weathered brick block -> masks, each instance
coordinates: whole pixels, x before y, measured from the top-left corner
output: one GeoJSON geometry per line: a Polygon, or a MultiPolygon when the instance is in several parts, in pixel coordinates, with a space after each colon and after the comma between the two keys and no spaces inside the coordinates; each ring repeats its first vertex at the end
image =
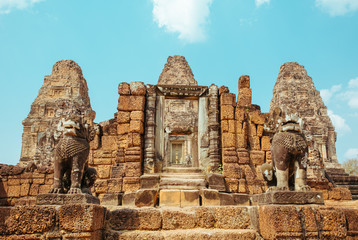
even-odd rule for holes
{"type": "Polygon", "coordinates": [[[258,124],[263,125],[265,122],[265,114],[264,114],[259,111],[252,111],[254,112],[250,112],[249,117],[252,123],[253,122],[255,124],[260,125],[258,124]]]}
{"type": "Polygon", "coordinates": [[[103,180],[97,179],[94,184],[94,186],[95,192],[99,194],[100,193],[106,193],[108,188],[108,184],[107,180],[103,180]]]}
{"type": "Polygon", "coordinates": [[[114,159],[110,158],[93,158],[93,164],[96,165],[110,165],[114,163],[115,162],[114,159]]]}
{"type": "Polygon", "coordinates": [[[118,100],[118,104],[117,109],[119,111],[144,111],[145,103],[145,96],[120,96],[118,100]]]}
{"type": "Polygon", "coordinates": [[[107,181],[107,193],[118,193],[122,192],[123,179],[121,178],[112,178],[107,181]]]}
{"type": "Polygon", "coordinates": [[[249,123],[248,126],[248,134],[251,136],[257,136],[256,125],[253,123],[249,123]]]}
{"type": "Polygon", "coordinates": [[[213,215],[212,207],[208,207],[200,206],[202,207],[194,208],[196,219],[197,227],[200,228],[214,228],[214,227],[216,223],[215,222],[214,213],[213,215]]]}
{"type": "Polygon", "coordinates": [[[130,95],[130,85],[128,83],[124,82],[120,83],[119,82],[118,89],[118,94],[121,95],[130,95]]]}
{"type": "Polygon", "coordinates": [[[236,178],[225,178],[225,182],[226,188],[229,192],[233,193],[237,193],[238,192],[239,180],[236,178]]]}
{"type": "Polygon", "coordinates": [[[142,156],[143,155],[126,155],[125,158],[125,162],[141,162],[142,156]]]}
{"type": "Polygon", "coordinates": [[[262,136],[261,139],[261,149],[264,151],[270,151],[271,144],[270,141],[270,137],[268,136],[262,136]]]}
{"type": "Polygon", "coordinates": [[[118,123],[129,123],[130,121],[130,112],[122,111],[120,111],[116,113],[116,119],[118,123]]]}
{"type": "Polygon", "coordinates": [[[238,192],[241,193],[248,193],[248,190],[247,183],[245,179],[239,179],[239,185],[238,192]]]}
{"type": "Polygon", "coordinates": [[[162,217],[159,209],[151,208],[142,208],[138,209],[128,208],[122,208],[109,212],[108,221],[110,228],[117,231],[124,230],[159,230],[162,225],[162,217]]]}
{"type": "Polygon", "coordinates": [[[118,140],[117,136],[102,136],[102,150],[110,150],[117,149],[117,138],[118,140]]]}
{"type": "Polygon", "coordinates": [[[259,151],[254,150],[250,151],[250,157],[252,164],[257,165],[262,165],[265,161],[265,152],[263,151],[259,151]]]}
{"type": "Polygon", "coordinates": [[[237,120],[239,122],[243,122],[245,119],[245,115],[246,109],[241,107],[236,107],[235,110],[235,120],[237,120]]]}
{"type": "Polygon", "coordinates": [[[162,212],[162,218],[163,220],[162,229],[165,230],[186,229],[190,229],[195,228],[195,213],[193,212],[178,211],[171,209],[164,209],[162,212]]]}
{"type": "Polygon", "coordinates": [[[10,185],[12,186],[8,186],[7,192],[7,196],[10,197],[19,197],[21,194],[21,189],[20,185],[10,185]]]}
{"type": "Polygon", "coordinates": [[[252,150],[260,150],[260,138],[257,136],[248,136],[249,143],[252,150]]]}
{"type": "Polygon", "coordinates": [[[229,120],[230,119],[234,119],[234,107],[231,105],[221,105],[221,110],[220,114],[221,116],[221,120],[225,120],[225,119],[229,120]]]}
{"type": "Polygon", "coordinates": [[[126,123],[124,124],[118,124],[117,129],[117,134],[120,135],[125,134],[130,132],[130,124],[126,123]]]}
{"type": "Polygon", "coordinates": [[[236,156],[223,156],[223,162],[226,163],[238,163],[238,157],[236,156]]]}
{"type": "Polygon", "coordinates": [[[140,177],[141,175],[141,163],[139,162],[126,162],[125,165],[125,176],[128,177],[140,177]]]}
{"type": "Polygon", "coordinates": [[[240,89],[239,91],[237,103],[238,106],[247,107],[245,106],[250,106],[252,101],[252,90],[249,88],[243,88],[245,89],[240,89]]]}
{"type": "Polygon", "coordinates": [[[142,82],[131,82],[130,85],[131,94],[134,95],[139,95],[144,96],[146,93],[146,87],[144,83],[142,82]]]}
{"type": "Polygon", "coordinates": [[[30,196],[35,196],[39,194],[39,184],[35,184],[33,183],[30,188],[29,195],[30,196]]]}
{"type": "Polygon", "coordinates": [[[342,210],[342,209],[327,207],[320,207],[319,210],[319,215],[318,215],[321,225],[321,233],[323,238],[326,239],[343,239],[346,237],[347,233],[347,229],[345,216],[342,210]]]}
{"type": "Polygon", "coordinates": [[[181,194],[180,190],[164,190],[164,189],[160,191],[159,199],[160,203],[159,203],[161,207],[166,206],[174,206],[178,207],[180,206],[181,198],[181,194]]]}
{"type": "Polygon", "coordinates": [[[96,167],[98,178],[102,179],[106,179],[110,177],[111,170],[111,166],[109,165],[100,165],[96,167]]]}
{"type": "Polygon", "coordinates": [[[236,121],[234,120],[228,120],[229,129],[228,130],[229,133],[236,133],[236,121]]]}
{"type": "Polygon", "coordinates": [[[353,236],[357,237],[358,233],[358,209],[343,209],[344,214],[345,214],[347,226],[347,231],[348,229],[347,235],[349,236],[353,236]]]}
{"type": "Polygon", "coordinates": [[[223,87],[222,85],[219,89],[219,95],[222,95],[224,93],[229,93],[229,91],[228,87],[223,85],[223,87]]]}
{"type": "Polygon", "coordinates": [[[250,88],[250,77],[247,75],[244,75],[240,76],[238,83],[238,89],[240,89],[240,90],[244,88],[250,88]]]}
{"type": "Polygon", "coordinates": [[[236,104],[235,98],[236,98],[235,94],[231,93],[224,93],[220,95],[220,105],[230,105],[235,106],[236,104]]]}
{"type": "Polygon", "coordinates": [[[56,211],[54,207],[32,206],[18,206],[11,209],[10,214],[5,223],[6,225],[6,232],[9,234],[24,234],[43,233],[51,230],[55,226],[56,218],[56,211]]]}
{"type": "Polygon", "coordinates": [[[111,178],[120,178],[124,177],[125,173],[125,164],[123,163],[119,163],[116,165],[111,167],[111,178]]]}
{"type": "Polygon", "coordinates": [[[240,148],[246,148],[247,146],[247,136],[244,134],[236,134],[236,139],[237,147],[240,148]]]}
{"type": "Polygon", "coordinates": [[[247,207],[237,206],[224,206],[220,207],[215,207],[214,210],[214,214],[216,222],[216,226],[217,228],[226,229],[249,229],[252,223],[251,222],[250,216],[247,207]]]}
{"type": "Polygon", "coordinates": [[[137,120],[143,122],[144,122],[144,112],[142,111],[132,111],[130,114],[130,119],[133,120],[137,120]]]}
{"type": "Polygon", "coordinates": [[[237,163],[227,163],[223,164],[223,175],[227,178],[233,178],[238,179],[242,177],[242,171],[240,167],[237,163]]]}
{"type": "Polygon", "coordinates": [[[125,193],[134,192],[139,189],[140,189],[140,177],[124,177],[123,180],[123,190],[125,193]]]}
{"type": "Polygon", "coordinates": [[[219,193],[217,190],[209,189],[201,189],[199,193],[202,199],[202,206],[219,206],[220,204],[220,200],[219,193]]]}
{"type": "Polygon", "coordinates": [[[199,190],[181,190],[181,195],[180,200],[181,198],[180,206],[183,207],[187,207],[200,206],[199,197],[199,190]]]}
{"type": "Polygon", "coordinates": [[[228,120],[222,120],[221,123],[221,131],[222,133],[227,132],[229,131],[229,127],[228,120]]]}
{"type": "Polygon", "coordinates": [[[92,204],[70,204],[68,205],[64,205],[59,208],[59,224],[62,229],[72,232],[91,232],[102,229],[104,225],[104,219],[106,208],[98,205],[92,204]]]}
{"type": "Polygon", "coordinates": [[[222,136],[222,146],[223,148],[232,147],[236,147],[236,143],[235,134],[231,133],[223,133],[222,136]]]}
{"type": "Polygon", "coordinates": [[[28,196],[30,191],[31,184],[29,183],[23,183],[22,185],[21,183],[20,190],[20,196],[28,196]]]}
{"type": "Polygon", "coordinates": [[[303,233],[299,212],[295,206],[286,206],[282,205],[278,206],[272,205],[267,205],[258,207],[259,217],[259,222],[260,230],[261,234],[264,239],[278,239],[290,236],[291,238],[302,239],[303,233]]]}
{"type": "Polygon", "coordinates": [[[141,189],[137,191],[135,197],[135,206],[140,207],[153,207],[157,204],[158,196],[158,192],[157,190],[145,189],[141,189]]]}
{"type": "Polygon", "coordinates": [[[143,126],[143,122],[142,122],[138,120],[131,120],[130,123],[130,132],[134,133],[138,133],[143,134],[144,129],[143,126]]]}

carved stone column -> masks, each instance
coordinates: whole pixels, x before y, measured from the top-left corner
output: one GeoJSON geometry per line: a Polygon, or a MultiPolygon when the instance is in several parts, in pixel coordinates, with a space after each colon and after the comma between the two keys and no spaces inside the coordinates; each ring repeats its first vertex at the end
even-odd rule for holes
{"type": "Polygon", "coordinates": [[[146,174],[155,172],[155,124],[156,126],[155,120],[156,98],[156,86],[151,85],[147,85],[147,101],[145,121],[144,151],[144,173],[146,174]]]}
{"type": "Polygon", "coordinates": [[[209,157],[210,161],[208,169],[209,172],[218,172],[218,168],[220,163],[220,154],[219,127],[219,107],[218,92],[218,88],[216,85],[212,84],[209,88],[209,157]]]}

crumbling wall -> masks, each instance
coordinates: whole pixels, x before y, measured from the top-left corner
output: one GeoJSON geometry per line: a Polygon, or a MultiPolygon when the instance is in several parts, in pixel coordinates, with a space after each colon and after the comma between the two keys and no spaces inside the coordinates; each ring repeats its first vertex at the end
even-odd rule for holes
{"type": "Polygon", "coordinates": [[[240,77],[239,82],[239,91],[237,101],[234,94],[230,93],[226,87],[221,87],[219,91],[220,95],[220,109],[222,152],[223,175],[224,175],[228,192],[234,192],[256,194],[261,193],[266,190],[266,185],[259,168],[265,161],[271,161],[270,146],[270,140],[268,136],[264,136],[263,126],[265,122],[266,115],[261,112],[259,106],[251,104],[252,92],[250,85],[250,77],[245,75],[240,77]]]}
{"type": "Polygon", "coordinates": [[[142,173],[144,120],[146,97],[146,86],[141,82],[123,83],[119,83],[118,91],[119,95],[117,111],[113,119],[100,123],[102,130],[102,134],[101,138],[93,142],[91,146],[90,158],[89,165],[97,169],[98,177],[94,187],[94,193],[98,196],[109,193],[132,192],[140,188],[140,177],[142,173]]]}

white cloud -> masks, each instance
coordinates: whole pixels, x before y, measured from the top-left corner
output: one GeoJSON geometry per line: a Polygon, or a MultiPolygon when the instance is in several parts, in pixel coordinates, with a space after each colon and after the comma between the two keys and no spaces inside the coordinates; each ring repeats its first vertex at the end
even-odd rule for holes
{"type": "Polygon", "coordinates": [[[0,14],[7,14],[11,12],[11,10],[16,9],[24,9],[31,6],[36,3],[43,1],[45,0],[0,0],[0,14]]]}
{"type": "Polygon", "coordinates": [[[325,103],[326,104],[327,104],[333,95],[335,93],[341,90],[342,86],[343,85],[335,85],[330,88],[331,89],[326,89],[320,90],[320,94],[322,98],[325,103]]]}
{"type": "Polygon", "coordinates": [[[354,79],[352,79],[350,80],[348,86],[350,88],[358,88],[358,77],[354,79]]]}
{"type": "Polygon", "coordinates": [[[257,7],[261,7],[260,6],[266,3],[269,4],[270,2],[270,0],[255,0],[255,3],[257,7]]]}
{"type": "Polygon", "coordinates": [[[164,27],[166,31],[175,33],[179,33],[179,39],[189,42],[198,42],[202,41],[206,39],[205,27],[208,22],[208,18],[210,13],[210,6],[213,0],[153,0],[153,18],[160,28],[164,27]]]}
{"type": "Polygon", "coordinates": [[[358,108],[358,93],[356,93],[354,97],[353,95],[348,101],[348,105],[352,108],[358,108]]]}
{"type": "Polygon", "coordinates": [[[334,112],[330,110],[327,110],[327,113],[330,118],[332,122],[335,127],[335,129],[339,134],[343,134],[343,133],[351,131],[350,127],[346,124],[345,119],[340,116],[336,114],[334,114],[334,112]]]}
{"type": "Polygon", "coordinates": [[[332,16],[341,16],[347,14],[345,13],[353,12],[358,10],[358,1],[356,0],[316,0],[316,6],[320,8],[324,11],[329,13],[332,16]]]}
{"type": "Polygon", "coordinates": [[[358,148],[352,148],[348,149],[344,155],[347,159],[356,158],[357,158],[358,154],[358,148]]]}

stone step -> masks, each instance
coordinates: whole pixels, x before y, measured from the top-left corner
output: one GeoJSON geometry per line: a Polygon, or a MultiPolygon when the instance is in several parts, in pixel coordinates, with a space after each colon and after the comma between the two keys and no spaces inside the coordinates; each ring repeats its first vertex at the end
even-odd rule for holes
{"type": "Polygon", "coordinates": [[[187,179],[179,178],[161,178],[160,180],[160,184],[159,188],[162,189],[201,189],[206,187],[206,181],[203,179],[191,179],[185,178],[187,179]]]}
{"type": "Polygon", "coordinates": [[[220,240],[224,239],[228,240],[241,239],[262,239],[257,231],[253,230],[233,229],[185,229],[181,230],[173,230],[151,231],[140,230],[126,231],[106,231],[105,239],[119,239],[123,240],[142,239],[184,239],[205,239],[220,240]]]}
{"type": "Polygon", "coordinates": [[[202,170],[200,168],[190,167],[165,167],[167,168],[163,168],[163,172],[168,173],[202,173],[202,170]]]}
{"type": "Polygon", "coordinates": [[[172,178],[189,179],[204,179],[205,181],[205,175],[204,175],[200,173],[163,173],[165,174],[161,174],[161,179],[166,178],[172,178]]]}

